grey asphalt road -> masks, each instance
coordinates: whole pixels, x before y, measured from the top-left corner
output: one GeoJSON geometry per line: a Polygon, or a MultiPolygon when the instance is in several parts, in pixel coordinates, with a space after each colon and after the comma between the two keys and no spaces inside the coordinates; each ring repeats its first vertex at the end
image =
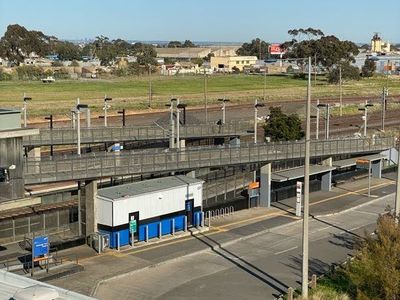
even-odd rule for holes
{"type": "MultiPolygon", "coordinates": [[[[154,267],[141,269],[131,274],[108,280],[102,283],[97,290],[95,296],[100,299],[255,299],[273,299],[286,290],[290,286],[297,288],[300,284],[301,274],[301,222],[297,221],[283,227],[278,227],[241,241],[224,246],[210,248],[197,254],[186,256],[171,260],[154,267]]],[[[383,212],[388,205],[393,205],[393,195],[389,195],[381,199],[377,199],[360,207],[330,215],[316,217],[310,221],[310,274],[320,274],[326,271],[332,263],[342,262],[353,253],[354,242],[363,236],[365,231],[369,232],[373,230],[378,214],[383,212]]],[[[210,246],[215,245],[214,237],[210,236],[198,240],[210,246]]]]}

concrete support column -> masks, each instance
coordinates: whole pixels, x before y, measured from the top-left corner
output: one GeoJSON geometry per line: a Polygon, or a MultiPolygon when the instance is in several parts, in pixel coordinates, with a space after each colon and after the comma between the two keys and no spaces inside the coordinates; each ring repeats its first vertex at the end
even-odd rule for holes
{"type": "Polygon", "coordinates": [[[371,167],[372,177],[375,178],[381,178],[382,172],[382,160],[379,160],[371,162],[371,167]]]}
{"type": "Polygon", "coordinates": [[[186,140],[185,139],[181,139],[180,142],[180,148],[185,148],[186,146],[186,140]]]}
{"type": "Polygon", "coordinates": [[[86,181],[84,187],[81,192],[81,206],[84,212],[84,226],[82,226],[82,232],[86,237],[92,233],[97,232],[97,207],[96,203],[97,189],[97,181],[86,181]]]}
{"type": "Polygon", "coordinates": [[[331,191],[332,183],[332,171],[328,171],[328,172],[322,174],[321,179],[321,190],[326,191],[331,191]]]}
{"type": "Polygon", "coordinates": [[[260,170],[260,197],[259,195],[260,202],[260,206],[263,207],[270,207],[271,205],[271,180],[272,174],[271,167],[271,163],[270,162],[269,164],[262,166],[260,170]]]}

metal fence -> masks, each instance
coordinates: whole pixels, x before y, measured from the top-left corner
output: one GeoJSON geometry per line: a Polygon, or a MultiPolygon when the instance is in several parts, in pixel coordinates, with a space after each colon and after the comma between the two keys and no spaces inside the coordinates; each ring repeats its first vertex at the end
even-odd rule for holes
{"type": "MultiPolygon", "coordinates": [[[[301,158],[304,157],[304,141],[261,144],[249,144],[237,146],[215,146],[180,149],[135,152],[131,151],[116,153],[104,153],[100,154],[94,153],[80,156],[63,157],[52,159],[28,158],[24,166],[24,177],[27,184],[74,180],[78,180],[134,174],[140,174],[166,172],[181,170],[190,170],[207,167],[217,167],[231,165],[235,165],[301,158]]],[[[392,147],[394,143],[394,137],[385,137],[377,139],[346,139],[311,141],[311,156],[314,157],[353,153],[360,154],[381,151],[392,147]]]]}
{"type": "MultiPolygon", "coordinates": [[[[164,128],[153,126],[145,126],[143,127],[117,127],[81,128],[81,143],[91,143],[114,142],[152,140],[168,139],[170,135],[169,125],[164,128]]],[[[252,128],[251,122],[232,122],[224,125],[208,124],[186,125],[180,127],[180,137],[183,138],[230,136],[234,136],[247,134],[247,130],[252,128]]],[[[58,129],[40,129],[40,135],[29,136],[23,137],[23,146],[29,146],[54,145],[62,145],[75,144],[77,141],[77,130],[70,128],[62,128],[58,129]]]]}

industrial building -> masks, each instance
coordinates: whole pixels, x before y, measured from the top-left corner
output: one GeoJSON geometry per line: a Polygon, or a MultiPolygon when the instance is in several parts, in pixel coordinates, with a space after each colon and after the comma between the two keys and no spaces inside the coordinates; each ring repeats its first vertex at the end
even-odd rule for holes
{"type": "Polygon", "coordinates": [[[138,241],[143,241],[164,235],[172,234],[177,231],[186,230],[187,227],[200,225],[202,221],[202,180],[180,175],[154,179],[101,189],[98,190],[96,201],[97,226],[99,232],[109,234],[109,243],[111,248],[127,245],[131,242],[131,236],[129,224],[134,219],[136,230],[134,239],[138,241]]]}
{"type": "Polygon", "coordinates": [[[214,71],[225,72],[231,72],[233,68],[237,68],[242,72],[244,67],[250,67],[256,64],[257,60],[257,56],[223,56],[219,57],[211,57],[211,67],[214,71]]]}

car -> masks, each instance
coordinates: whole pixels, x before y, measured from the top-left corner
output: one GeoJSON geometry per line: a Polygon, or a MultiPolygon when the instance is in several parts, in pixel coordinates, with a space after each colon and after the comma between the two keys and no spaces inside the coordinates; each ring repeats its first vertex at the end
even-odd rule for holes
{"type": "Polygon", "coordinates": [[[55,81],[54,77],[50,76],[47,77],[42,79],[42,82],[45,83],[50,83],[55,82],[55,81]]]}

